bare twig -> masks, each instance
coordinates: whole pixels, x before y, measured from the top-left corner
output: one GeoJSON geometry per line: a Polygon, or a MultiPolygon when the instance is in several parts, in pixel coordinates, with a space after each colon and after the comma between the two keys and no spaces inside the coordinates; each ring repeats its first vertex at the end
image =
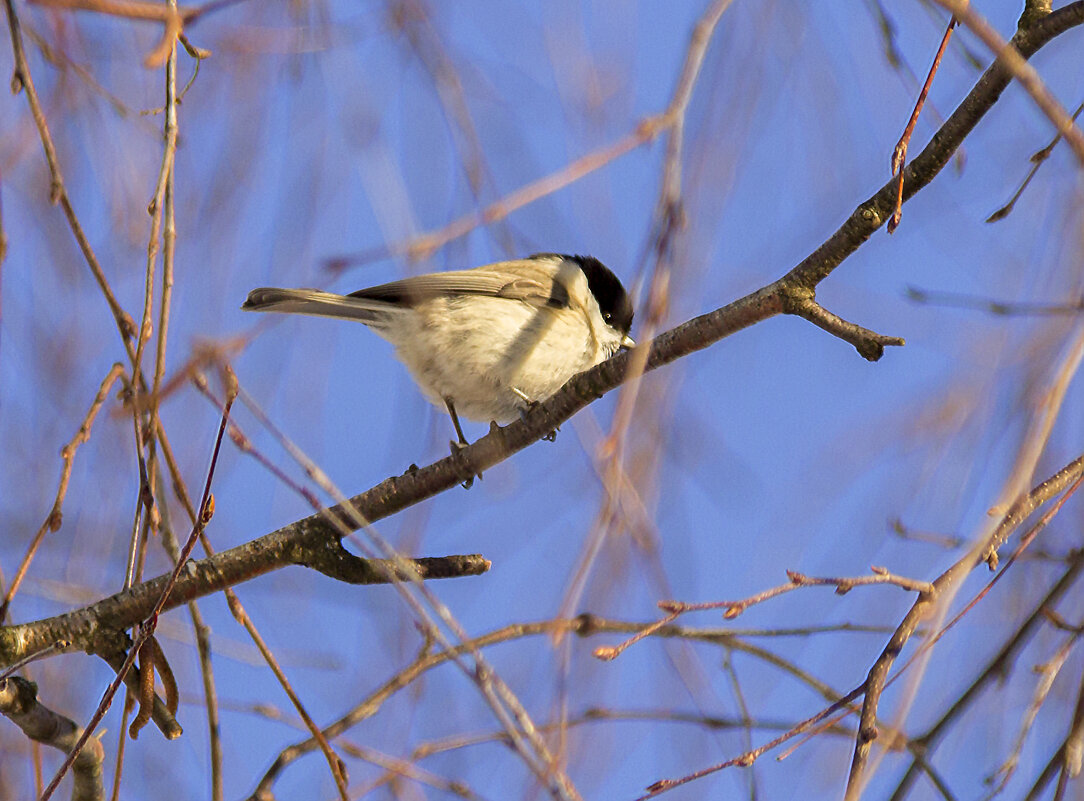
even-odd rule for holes
{"type": "Polygon", "coordinates": [[[959,293],[926,290],[909,286],[906,291],[907,298],[917,303],[943,307],[978,310],[997,316],[1067,316],[1078,315],[1084,312],[1084,299],[1073,303],[1052,304],[1000,301],[959,293]]]}
{"type": "Polygon", "coordinates": [[[103,270],[75,213],[63,180],[55,147],[27,63],[19,20],[15,10],[14,0],[4,0],[7,15],[15,65],[12,86],[14,92],[25,90],[32,117],[39,133],[50,174],[50,202],[59,203],[88,265],[110,309],[130,360],[134,360],[134,350],[131,340],[136,331],[134,322],[129,314],[118,303],[103,270]]]}
{"type": "Polygon", "coordinates": [[[697,771],[677,779],[664,779],[653,783],[647,787],[647,793],[639,797],[636,801],[644,801],[729,767],[747,767],[752,765],[760,756],[787,741],[815,727],[862,694],[865,685],[861,685],[815,715],[800,722],[784,733],[759,747],[749,750],[734,758],[697,771]]]}
{"type": "MultiPolygon", "coordinates": [[[[877,730],[873,720],[888,672],[920,620],[927,619],[936,613],[939,604],[945,604],[944,593],[951,592],[958,581],[982,561],[983,548],[974,548],[954,564],[933,582],[933,592],[920,597],[906,615],[867,675],[867,689],[863,705],[862,717],[847,787],[848,798],[856,798],[860,792],[862,776],[872,743],[877,738],[877,730]]],[[[996,527],[987,540],[988,545],[1000,538],[1007,537],[1012,528],[1020,522],[1019,510],[1015,507],[1005,514],[1000,525],[996,527]],[[1014,521],[1010,527],[1005,521],[1014,521]]],[[[1052,478],[1035,488],[1032,493],[1041,496],[1056,479],[1052,478]]],[[[946,631],[947,627],[935,633],[921,653],[928,653],[928,647],[946,631]]],[[[892,799],[902,798],[899,787],[892,799]]],[[[917,654],[908,663],[908,668],[921,654],[917,654]]],[[[1077,569],[1084,564],[1084,560],[1078,559],[1077,569]]],[[[1026,505],[1026,498],[1020,505],[1026,505]]]]}
{"type": "MultiPolygon", "coordinates": [[[[323,730],[327,738],[336,738],[352,727],[376,714],[387,700],[429,671],[472,649],[483,649],[500,643],[536,636],[555,636],[559,633],[572,633],[584,638],[608,632],[640,632],[646,627],[641,623],[612,620],[586,614],[573,618],[561,618],[536,622],[512,624],[471,639],[452,648],[436,651],[425,650],[413,661],[359,703],[340,719],[323,730]]],[[[667,626],[653,632],[654,636],[709,643],[742,650],[787,672],[833,702],[840,698],[840,693],[789,665],[771,653],[742,642],[728,631],[696,629],[676,626],[667,626]]],[[[317,747],[311,738],[289,746],[281,752],[249,796],[252,801],[268,796],[275,781],[292,762],[317,747]]],[[[856,697],[856,693],[840,703],[846,705],[856,697]]]]}
{"type": "Polygon", "coordinates": [[[229,408],[234,398],[230,397],[218,429],[208,469],[198,518],[173,570],[166,580],[159,596],[146,619],[142,622],[126,657],[119,670],[116,678],[110,685],[86,728],[42,795],[40,801],[47,801],[108,709],[120,685],[124,681],[144,643],[153,636],[158,616],[162,612],[200,534],[213,517],[214,505],[211,487],[224,433],[228,422],[229,408]]]}
{"type": "Polygon", "coordinates": [[[57,491],[52,508],[32,540],[0,604],[0,624],[6,619],[8,609],[24,578],[37,550],[47,533],[57,531],[61,527],[63,518],[63,505],[74,464],[74,458],[79,446],[89,441],[92,426],[113,385],[123,373],[123,366],[119,363],[115,363],[103,380],[78,430],[71,440],[61,448],[60,453],[63,463],[57,491]]]}
{"type": "Polygon", "coordinates": [[[255,627],[242,606],[231,598],[229,604],[231,613],[246,630],[260,651],[262,656],[283,688],[295,709],[314,738],[328,763],[340,797],[345,801],[350,797],[347,788],[348,781],[345,765],[336,753],[319,727],[311,717],[266,643],[255,627]]]}
{"type": "Polygon", "coordinates": [[[902,214],[903,195],[904,189],[903,167],[906,161],[908,147],[920,114],[942,58],[958,21],[953,16],[948,24],[925,81],[919,93],[915,106],[904,131],[894,149],[891,160],[891,169],[893,177],[898,178],[898,189],[895,209],[885,228],[889,234],[893,233],[899,224],[902,214]]]}
{"type": "Polygon", "coordinates": [[[796,303],[792,313],[798,315],[831,334],[851,344],[862,357],[870,361],[878,361],[883,355],[885,346],[901,347],[905,345],[905,340],[900,337],[887,336],[879,334],[856,324],[844,320],[826,309],[809,297],[796,303]]]}
{"type": "Polygon", "coordinates": [[[1045,663],[1035,668],[1040,677],[1033,692],[1032,699],[1024,715],[1008,757],[996,771],[984,780],[988,784],[993,785],[999,774],[1001,778],[993,788],[988,798],[992,798],[1002,791],[1014,774],[1024,745],[1041,708],[1046,699],[1055,680],[1080,635],[1072,635],[1065,640],[1054,655],[1045,663]]]}
{"type": "MultiPolygon", "coordinates": [[[[1038,73],[1028,62],[1014,44],[1021,35],[1026,39],[1042,23],[1035,23],[1029,27],[1019,29],[1012,42],[1005,41],[973,7],[968,0],[933,0],[951,13],[963,25],[970,29],[997,57],[997,63],[1018,81],[1053,124],[1057,132],[1064,137],[1080,163],[1084,167],[1084,135],[1067,112],[1046,87],[1038,73]]],[[[1045,15],[1039,18],[1044,22],[1051,15],[1045,15]]]]}
{"type": "Polygon", "coordinates": [[[594,649],[594,657],[610,662],[630,646],[668,625],[680,615],[688,612],[724,609],[724,619],[733,619],[751,606],[803,587],[816,586],[834,586],[837,594],[844,595],[855,587],[876,584],[892,584],[907,590],[925,594],[934,590],[930,583],[895,575],[883,568],[874,566],[870,576],[830,578],[826,577],[810,577],[795,571],[787,570],[789,582],[737,601],[720,601],[697,603],[689,603],[669,600],[659,602],[659,607],[668,613],[666,617],[647,626],[633,637],[614,647],[605,646],[594,649]]]}
{"type": "MultiPolygon", "coordinates": [[[[1012,212],[1016,204],[1044,162],[1048,159],[1054,148],[1063,137],[1059,132],[1048,145],[1032,154],[1029,160],[1032,165],[1021,183],[1008,202],[994,212],[986,219],[986,223],[993,223],[1005,218],[1012,212]]],[[[1074,122],[1084,110],[1084,102],[1073,112],[1072,118],[1074,122]]]]}
{"type": "MultiPolygon", "coordinates": [[[[342,537],[352,529],[364,531],[366,539],[352,538],[366,555],[382,554],[402,577],[392,582],[415,615],[427,637],[450,651],[455,647],[441,624],[461,643],[468,640],[465,632],[452,615],[449,609],[426,588],[417,574],[411,574],[408,563],[361,515],[315,463],[281,432],[248,396],[242,392],[241,396],[249,408],[274,435],[313,481],[337,501],[350,523],[332,518],[342,537]]],[[[557,798],[566,801],[580,801],[579,793],[538,734],[535,724],[520,701],[476,648],[469,648],[465,655],[470,657],[469,662],[456,655],[452,660],[479,688],[481,695],[511,738],[513,746],[536,777],[557,798]]]]}
{"type": "MultiPolygon", "coordinates": [[[[1054,606],[1074,585],[1084,570],[1084,551],[1080,551],[1073,559],[1065,571],[1010,637],[984,667],[966,689],[951,705],[937,722],[914,741],[921,752],[931,751],[947,732],[950,725],[979,698],[982,690],[991,683],[1002,679],[1005,670],[1045,619],[1045,610],[1054,606]]],[[[903,801],[918,774],[918,766],[914,760],[904,774],[889,801],[903,801]]]]}

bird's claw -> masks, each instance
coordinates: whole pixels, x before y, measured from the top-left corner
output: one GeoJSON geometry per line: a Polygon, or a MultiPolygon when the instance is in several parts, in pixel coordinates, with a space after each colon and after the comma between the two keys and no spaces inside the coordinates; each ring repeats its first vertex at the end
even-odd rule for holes
{"type": "MultiPolygon", "coordinates": [[[[530,400],[526,400],[526,407],[520,410],[520,415],[522,420],[526,421],[530,413],[531,413],[540,405],[540,401],[530,400]]],[[[550,442],[555,442],[559,428],[559,426],[542,437],[543,440],[550,442]]]]}
{"type": "MultiPolygon", "coordinates": [[[[458,457],[461,452],[470,444],[465,441],[461,441],[449,440],[451,453],[453,457],[458,457]]],[[[460,484],[465,490],[469,490],[473,486],[475,477],[480,481],[483,479],[483,473],[479,472],[469,477],[460,484]]]]}

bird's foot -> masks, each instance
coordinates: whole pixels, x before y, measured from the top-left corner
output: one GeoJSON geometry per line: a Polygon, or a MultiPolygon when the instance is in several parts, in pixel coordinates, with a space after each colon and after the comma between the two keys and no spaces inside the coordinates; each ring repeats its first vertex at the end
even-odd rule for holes
{"type": "MultiPolygon", "coordinates": [[[[526,407],[520,409],[520,415],[522,420],[526,421],[531,413],[540,405],[540,401],[530,400],[525,400],[526,407]]],[[[541,438],[549,442],[555,442],[559,428],[559,426],[541,438]]]]}
{"type": "MultiPolygon", "coordinates": [[[[463,450],[470,444],[464,440],[460,441],[450,440],[449,442],[452,458],[458,457],[463,450]]],[[[483,478],[482,472],[478,472],[460,483],[464,489],[469,490],[473,485],[475,476],[480,482],[483,478]]]]}

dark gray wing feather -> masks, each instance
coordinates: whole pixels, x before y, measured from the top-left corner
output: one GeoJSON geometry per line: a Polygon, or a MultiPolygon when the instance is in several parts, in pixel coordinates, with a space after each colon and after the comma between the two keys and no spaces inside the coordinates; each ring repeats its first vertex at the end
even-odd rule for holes
{"type": "Polygon", "coordinates": [[[408,307],[433,298],[469,295],[481,295],[522,301],[535,306],[567,307],[570,298],[564,286],[554,281],[552,275],[528,263],[529,269],[524,269],[522,261],[503,263],[500,270],[478,268],[471,270],[429,274],[407,278],[354,292],[346,297],[379,301],[408,307]]]}

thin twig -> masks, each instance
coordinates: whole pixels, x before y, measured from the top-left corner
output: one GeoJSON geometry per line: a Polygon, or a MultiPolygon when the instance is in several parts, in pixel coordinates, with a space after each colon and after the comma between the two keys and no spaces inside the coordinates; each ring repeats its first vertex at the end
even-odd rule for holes
{"type": "Polygon", "coordinates": [[[1039,678],[1032,695],[1032,699],[1022,718],[1019,729],[1008,756],[995,772],[984,779],[985,783],[993,786],[999,775],[1001,777],[986,798],[991,799],[1002,792],[1016,770],[1024,746],[1037,716],[1065,662],[1079,638],[1079,633],[1068,636],[1051,658],[1036,668],[1039,678]]]}
{"type": "MultiPolygon", "coordinates": [[[[933,0],[951,13],[962,24],[970,29],[997,57],[997,63],[1018,81],[1040,109],[1054,125],[1056,131],[1064,137],[1080,163],[1084,167],[1084,133],[1077,127],[1068,113],[1047,88],[1038,73],[1012,43],[1004,40],[974,8],[968,0],[933,0]]],[[[1030,36],[1032,28],[1018,30],[1018,35],[1030,36]]]]}
{"type": "Polygon", "coordinates": [[[906,162],[906,156],[910,140],[934,78],[957,23],[956,17],[951,17],[924,83],[919,93],[915,106],[904,131],[894,149],[891,160],[891,169],[893,177],[898,178],[898,189],[895,209],[885,228],[889,234],[893,234],[901,220],[904,189],[903,167],[906,162]]]}
{"type": "MultiPolygon", "coordinates": [[[[962,715],[980,696],[983,689],[988,685],[1003,678],[1005,670],[1045,619],[1045,610],[1052,607],[1073,587],[1084,571],[1084,551],[1080,551],[1072,560],[1065,571],[1032,610],[1009,639],[1002,646],[936,723],[914,740],[921,752],[930,752],[947,732],[950,725],[962,715]]],[[[889,801],[903,801],[918,774],[918,767],[914,758],[891,796],[889,801]]]]}
{"type": "Polygon", "coordinates": [[[962,293],[926,290],[911,286],[906,289],[906,297],[913,302],[941,307],[979,310],[995,316],[1072,316],[1084,313],[1084,299],[1072,303],[1050,304],[1027,302],[1015,302],[995,300],[962,293]]]}
{"type": "MultiPolygon", "coordinates": [[[[1007,217],[1014,209],[1016,204],[1040,168],[1048,159],[1054,148],[1063,139],[1062,134],[1058,133],[1048,145],[1032,154],[1029,160],[1032,165],[1021,183],[1008,202],[991,214],[984,222],[990,223],[996,222],[1007,217]]],[[[1074,122],[1084,110],[1084,103],[1081,103],[1073,113],[1072,118],[1074,122]]]]}
{"type": "Polygon", "coordinates": [[[89,441],[93,423],[99,411],[107,398],[112,386],[123,373],[123,366],[119,363],[115,363],[104,378],[78,430],[71,440],[61,448],[60,454],[63,464],[57,490],[51,510],[31,541],[0,604],[0,625],[5,620],[12,600],[17,592],[42,541],[47,533],[58,531],[62,524],[63,516],[63,507],[74,463],[75,456],[79,446],[89,441]]]}
{"type": "Polygon", "coordinates": [[[86,728],[42,795],[40,801],[48,800],[109,708],[117,691],[134,664],[137,655],[144,642],[153,635],[158,616],[164,609],[179,575],[185,565],[198,537],[213,515],[213,498],[211,494],[211,486],[223,437],[228,420],[228,405],[220,423],[212,453],[200,507],[200,513],[189,537],[151,612],[140,626],[127,655],[117,672],[117,676],[110,684],[86,728]]]}
{"type": "Polygon", "coordinates": [[[232,615],[246,630],[259,650],[264,660],[270,668],[308,730],[316,740],[328,763],[340,797],[343,801],[347,801],[350,797],[347,787],[347,777],[346,766],[336,753],[323,733],[307,711],[302,701],[293,688],[274,655],[253,624],[247,613],[241,605],[229,598],[229,607],[232,615]]]}
{"type": "Polygon", "coordinates": [[[632,645],[668,625],[680,615],[693,611],[724,610],[724,619],[733,619],[751,606],[803,587],[816,586],[834,586],[837,594],[842,595],[851,591],[854,587],[878,584],[892,584],[907,590],[925,594],[934,590],[930,583],[892,574],[884,568],[874,566],[872,576],[846,577],[810,577],[795,571],[787,570],[789,582],[740,600],[691,603],[668,600],[659,602],[658,606],[669,614],[665,617],[647,626],[631,638],[616,646],[603,646],[595,649],[594,656],[605,661],[611,661],[632,645]]]}
{"type": "Polygon", "coordinates": [[[88,265],[110,309],[130,360],[134,360],[134,350],[131,340],[136,331],[134,322],[129,314],[118,303],[103,270],[75,213],[63,180],[55,147],[30,72],[25,52],[20,25],[13,0],[4,0],[7,13],[15,66],[12,82],[13,92],[25,90],[32,117],[39,133],[50,175],[50,202],[59,203],[88,265]]]}
{"type": "MultiPolygon", "coordinates": [[[[387,571],[393,584],[414,613],[426,636],[451,652],[454,646],[441,624],[461,643],[468,640],[465,632],[445,605],[426,588],[419,575],[413,572],[408,561],[377,533],[315,463],[278,429],[247,394],[242,392],[241,399],[261,422],[280,442],[295,461],[320,488],[334,498],[348,521],[332,518],[342,537],[352,529],[365,532],[366,540],[352,538],[362,552],[371,557],[380,552],[395,568],[387,571]]],[[[557,798],[567,801],[579,801],[580,795],[545,743],[539,736],[534,723],[518,698],[474,647],[466,652],[471,658],[469,664],[458,653],[452,660],[478,687],[484,699],[511,738],[514,747],[537,778],[557,798]]]]}

